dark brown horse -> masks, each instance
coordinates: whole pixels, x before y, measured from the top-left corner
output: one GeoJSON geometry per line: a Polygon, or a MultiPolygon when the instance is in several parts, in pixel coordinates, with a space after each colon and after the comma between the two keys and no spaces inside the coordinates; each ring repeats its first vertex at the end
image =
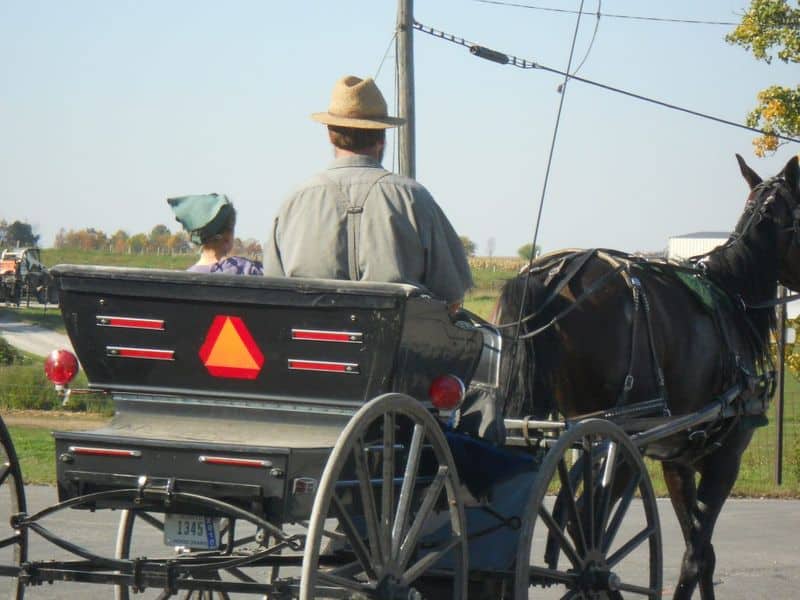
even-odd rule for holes
{"type": "Polygon", "coordinates": [[[519,342],[504,355],[505,380],[510,382],[506,400],[507,416],[559,414],[569,417],[660,398],[671,415],[689,414],[706,406],[716,397],[739,384],[744,391],[736,401],[740,413],[648,445],[646,454],[662,460],[664,476],[687,545],[674,599],[689,599],[698,585],[703,600],[714,599],[713,578],[715,556],[711,541],[714,525],[738,475],[741,457],[751,438],[754,417],[740,416],[768,393],[769,335],[775,324],[773,308],[763,306],[776,297],[777,282],[794,289],[800,288],[800,188],[797,157],[790,160],[780,174],[764,182],[737,154],[740,169],[751,191],[736,230],[724,245],[682,268],[608,251],[564,251],[539,258],[528,273],[511,280],[503,289],[495,320],[511,338],[519,322],[519,342]]]}

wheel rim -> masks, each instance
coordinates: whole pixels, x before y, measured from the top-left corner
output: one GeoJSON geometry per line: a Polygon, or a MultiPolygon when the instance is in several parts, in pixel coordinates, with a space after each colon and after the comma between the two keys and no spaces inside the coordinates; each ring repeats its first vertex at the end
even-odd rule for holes
{"type": "Polygon", "coordinates": [[[536,598],[604,598],[639,597],[656,599],[661,597],[662,571],[661,537],[656,504],[652,486],[639,451],[620,428],[606,421],[596,419],[585,421],[565,432],[546,456],[531,495],[521,533],[515,577],[515,599],[527,599],[531,585],[539,587],[536,598]],[[555,481],[559,490],[552,509],[544,499],[550,482],[555,481]],[[577,449],[578,458],[570,469],[569,459],[573,449],[577,449]]]}
{"type": "MultiPolygon", "coordinates": [[[[2,419],[0,419],[0,510],[3,514],[12,515],[26,512],[26,503],[20,465],[9,433],[2,419]]],[[[27,561],[28,534],[27,529],[17,530],[13,529],[8,522],[0,526],[0,563],[8,565],[18,566],[27,561]]],[[[12,578],[9,598],[21,599],[24,595],[25,587],[17,578],[12,578]]]]}
{"type": "Polygon", "coordinates": [[[458,478],[447,442],[438,423],[420,403],[409,397],[398,394],[386,394],[368,403],[352,418],[338,439],[321,478],[310,520],[302,571],[300,590],[301,600],[316,598],[366,597],[419,598],[446,564],[446,597],[466,598],[467,558],[464,511],[457,496],[458,478]],[[331,567],[320,554],[325,521],[334,517],[347,542],[339,554],[344,556],[341,564],[331,567]]]}

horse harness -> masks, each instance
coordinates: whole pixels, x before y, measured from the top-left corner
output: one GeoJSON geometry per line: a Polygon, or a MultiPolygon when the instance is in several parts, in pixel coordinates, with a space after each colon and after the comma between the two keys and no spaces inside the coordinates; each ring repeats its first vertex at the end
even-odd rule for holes
{"type": "MultiPolygon", "coordinates": [[[[593,416],[621,420],[660,414],[664,418],[670,417],[664,373],[656,350],[650,301],[642,279],[635,274],[635,269],[651,269],[676,278],[699,298],[711,316],[730,355],[729,361],[734,367],[734,387],[741,385],[744,390],[733,402],[728,403],[717,419],[688,432],[688,444],[679,455],[669,460],[677,460],[688,457],[693,463],[715,450],[740,425],[742,416],[763,416],[774,385],[774,371],[769,371],[759,376],[749,371],[733,348],[729,323],[710,305],[701,298],[697,286],[715,286],[705,277],[702,269],[664,262],[655,262],[612,250],[595,248],[586,250],[569,250],[551,257],[542,257],[542,262],[527,269],[529,276],[544,275],[543,283],[549,293],[534,311],[517,322],[504,324],[498,328],[507,328],[532,321],[557,298],[592,258],[601,259],[609,265],[610,270],[595,281],[567,307],[541,326],[518,336],[520,340],[535,337],[555,325],[618,275],[622,277],[631,295],[633,305],[630,336],[631,343],[627,369],[615,407],[580,417],[593,416]],[[646,327],[647,344],[657,391],[657,398],[630,404],[629,399],[636,383],[634,376],[634,363],[640,338],[638,334],[640,326],[646,327]],[[696,285],[691,284],[690,278],[697,280],[696,285]]],[[[728,296],[720,289],[717,294],[728,296]]],[[[800,210],[795,217],[800,220],[800,210]]],[[[711,292],[712,304],[715,293],[711,292]]],[[[800,229],[797,219],[794,224],[800,229]]]]}

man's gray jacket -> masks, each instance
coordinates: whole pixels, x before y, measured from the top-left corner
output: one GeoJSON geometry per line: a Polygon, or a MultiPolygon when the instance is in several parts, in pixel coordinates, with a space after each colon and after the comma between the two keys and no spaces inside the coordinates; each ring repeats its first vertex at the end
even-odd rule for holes
{"type": "Polygon", "coordinates": [[[447,218],[426,189],[414,180],[388,172],[374,159],[362,155],[339,158],[324,172],[314,177],[291,195],[280,210],[264,250],[264,275],[318,278],[349,279],[406,283],[423,286],[435,296],[449,302],[460,300],[472,283],[471,273],[461,242],[447,218]]]}

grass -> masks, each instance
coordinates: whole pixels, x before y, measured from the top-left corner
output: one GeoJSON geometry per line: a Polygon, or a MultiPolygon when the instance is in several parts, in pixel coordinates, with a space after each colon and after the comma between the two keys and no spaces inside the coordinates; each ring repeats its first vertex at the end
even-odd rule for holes
{"type": "Polygon", "coordinates": [[[65,334],[66,332],[60,311],[57,307],[51,305],[27,308],[23,306],[15,308],[0,307],[0,319],[6,316],[34,324],[38,326],[65,334]]]}
{"type": "Polygon", "coordinates": [[[184,270],[197,261],[197,255],[192,253],[186,254],[119,254],[102,251],[87,251],[71,249],[43,249],[41,253],[43,263],[49,267],[62,264],[96,265],[184,270]]]}
{"type": "Polygon", "coordinates": [[[55,445],[54,440],[49,429],[33,426],[10,426],[9,431],[17,454],[20,461],[23,477],[26,484],[38,484],[55,485],[55,445]]]}

